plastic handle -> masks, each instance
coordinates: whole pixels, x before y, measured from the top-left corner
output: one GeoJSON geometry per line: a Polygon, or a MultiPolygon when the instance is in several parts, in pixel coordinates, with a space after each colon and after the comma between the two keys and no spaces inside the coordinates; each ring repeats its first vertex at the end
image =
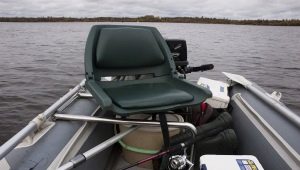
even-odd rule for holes
{"type": "Polygon", "coordinates": [[[207,65],[202,65],[198,67],[191,67],[191,71],[193,72],[204,71],[211,70],[215,67],[214,66],[213,64],[205,64],[207,65]]]}

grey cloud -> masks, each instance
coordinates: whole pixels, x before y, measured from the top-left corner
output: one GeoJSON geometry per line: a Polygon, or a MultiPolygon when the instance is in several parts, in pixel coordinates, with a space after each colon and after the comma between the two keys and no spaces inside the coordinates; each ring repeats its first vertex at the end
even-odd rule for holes
{"type": "Polygon", "coordinates": [[[24,16],[29,17],[50,16],[90,17],[109,16],[113,16],[118,17],[122,16],[133,17],[147,15],[174,17],[179,16],[197,16],[240,19],[256,19],[260,18],[267,19],[273,19],[300,18],[300,0],[186,0],[182,1],[168,0],[160,1],[162,0],[63,0],[65,1],[57,0],[1,0],[0,5],[0,16],[4,16],[8,17],[15,16],[24,16]]]}

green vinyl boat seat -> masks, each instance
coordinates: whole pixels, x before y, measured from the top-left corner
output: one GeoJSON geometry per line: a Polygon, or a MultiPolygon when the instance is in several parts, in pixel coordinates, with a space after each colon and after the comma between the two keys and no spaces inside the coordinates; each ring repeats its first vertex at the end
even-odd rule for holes
{"type": "Polygon", "coordinates": [[[116,25],[96,25],[92,27],[87,40],[85,52],[85,65],[86,87],[100,105],[104,111],[111,111],[116,114],[125,117],[132,114],[143,113],[159,113],[178,108],[199,104],[207,98],[211,96],[211,92],[206,89],[190,83],[178,77],[173,59],[169,49],[165,41],[157,29],[153,27],[116,25]],[[104,81],[103,77],[132,76],[137,75],[152,75],[146,79],[141,79],[118,81],[104,81]]]}
{"type": "Polygon", "coordinates": [[[159,107],[178,104],[185,102],[189,102],[189,101],[193,100],[193,96],[186,92],[178,89],[167,83],[145,83],[141,84],[128,85],[118,88],[111,88],[105,89],[106,93],[111,97],[113,102],[117,105],[122,108],[129,109],[138,109],[155,107],[159,107]]]}

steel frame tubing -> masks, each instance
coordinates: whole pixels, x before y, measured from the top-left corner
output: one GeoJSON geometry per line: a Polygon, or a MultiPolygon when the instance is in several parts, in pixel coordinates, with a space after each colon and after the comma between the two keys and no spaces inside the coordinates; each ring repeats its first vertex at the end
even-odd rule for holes
{"type": "Polygon", "coordinates": [[[93,157],[102,151],[111,146],[130,133],[137,129],[139,127],[131,127],[131,128],[123,132],[119,133],[96,146],[85,152],[76,156],[69,161],[58,168],[58,170],[67,170],[72,169],[76,167],[80,164],[84,162],[93,157]]]}
{"type": "MultiPolygon", "coordinates": [[[[90,116],[76,115],[56,114],[52,117],[56,120],[67,120],[78,121],[95,122],[99,122],[113,124],[131,125],[154,126],[160,126],[160,122],[158,121],[137,120],[133,120],[115,119],[103,118],[90,116]]],[[[193,124],[185,122],[167,122],[168,126],[175,127],[184,128],[189,129],[192,133],[194,138],[197,134],[197,130],[195,126],[193,124]]],[[[194,143],[191,147],[191,150],[190,159],[193,163],[194,157],[194,143]]]]}

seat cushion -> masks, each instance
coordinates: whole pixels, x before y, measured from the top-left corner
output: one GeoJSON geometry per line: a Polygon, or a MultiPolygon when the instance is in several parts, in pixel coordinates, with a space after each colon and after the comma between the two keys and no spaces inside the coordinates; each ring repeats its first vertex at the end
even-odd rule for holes
{"type": "Polygon", "coordinates": [[[104,90],[111,98],[114,104],[115,104],[122,108],[127,109],[134,109],[145,108],[165,106],[170,105],[181,104],[193,100],[193,96],[186,92],[179,89],[177,89],[173,86],[167,83],[150,83],[146,84],[141,84],[129,85],[120,87],[108,88],[104,90]]]}

